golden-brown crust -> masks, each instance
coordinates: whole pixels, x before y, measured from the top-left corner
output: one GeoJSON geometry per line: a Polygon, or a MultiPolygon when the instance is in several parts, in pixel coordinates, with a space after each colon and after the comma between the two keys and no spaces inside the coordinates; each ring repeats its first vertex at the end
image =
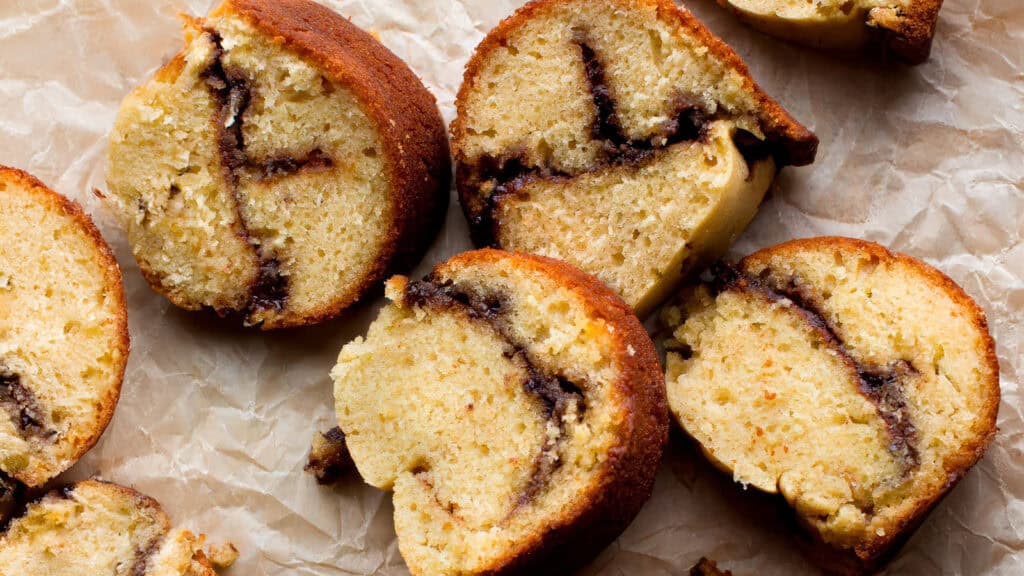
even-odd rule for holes
{"type": "Polygon", "coordinates": [[[497,561],[484,574],[517,574],[564,573],[591,558],[615,539],[630,523],[650,496],[655,475],[668,437],[668,412],[663,373],[652,340],[626,303],[597,279],[564,262],[541,256],[490,249],[483,249],[461,254],[438,266],[438,270],[484,265],[505,259],[514,259],[516,265],[542,274],[580,296],[590,316],[604,321],[614,329],[617,360],[623,374],[613,385],[618,392],[617,397],[628,403],[622,408],[629,417],[623,419],[621,433],[626,443],[611,450],[590,496],[578,499],[576,506],[557,523],[537,533],[519,547],[519,552],[497,561]]]}
{"type": "Polygon", "coordinates": [[[980,384],[987,393],[982,417],[976,422],[973,437],[959,452],[947,458],[944,464],[948,479],[940,492],[921,496],[913,509],[904,519],[899,529],[880,537],[876,535],[855,549],[853,555],[830,549],[819,542],[812,551],[814,556],[838,573],[859,574],[872,571],[910,535],[938,503],[984,455],[997,430],[997,419],[1001,395],[999,379],[999,364],[994,341],[990,335],[984,311],[958,284],[942,272],[912,256],[893,252],[876,243],[844,237],[817,237],[791,241],[764,249],[749,256],[744,260],[760,260],[775,255],[793,254],[806,251],[835,250],[869,255],[883,262],[902,264],[911,268],[924,280],[942,291],[962,309],[967,312],[971,322],[984,339],[985,349],[980,352],[984,364],[980,384]]]}
{"type": "Polygon", "coordinates": [[[336,316],[383,279],[389,271],[410,266],[420,259],[441,227],[448,203],[451,171],[447,134],[434,98],[408,66],[373,37],[330,9],[308,0],[227,0],[217,11],[229,11],[316,64],[335,82],[351,91],[379,130],[384,147],[391,195],[392,222],[375,267],[360,284],[339,297],[332,305],[300,318],[287,318],[262,327],[268,329],[314,324],[336,316]]]}
{"type": "MultiPolygon", "coordinates": [[[[769,139],[779,144],[778,158],[780,165],[806,165],[813,162],[817,151],[818,139],[812,132],[798,122],[784,109],[772,99],[754,82],[745,63],[728,45],[714,35],[690,13],[670,0],[610,0],[624,4],[642,4],[656,7],[659,18],[674,21],[679,27],[695,37],[708,48],[711,54],[725,62],[746,80],[748,89],[755,97],[762,113],[760,119],[764,133],[769,139]]],[[[503,21],[487,35],[476,49],[465,70],[463,82],[456,100],[457,116],[451,127],[454,143],[462,142],[465,136],[463,107],[469,92],[475,88],[480,67],[492,51],[503,45],[514,31],[532,18],[555,6],[576,0],[535,0],[522,7],[503,21]]],[[[456,149],[456,161],[464,161],[460,151],[456,149]]]]}
{"type": "Polygon", "coordinates": [[[928,59],[938,20],[938,16],[943,0],[915,0],[906,8],[894,8],[881,15],[876,7],[869,14],[868,25],[876,28],[881,32],[873,41],[880,45],[884,53],[891,54],[909,64],[920,64],[928,59]],[[882,15],[891,15],[895,17],[886,17],[882,15]]]}
{"type": "MultiPolygon", "coordinates": [[[[92,243],[95,250],[95,263],[103,269],[106,290],[115,298],[116,308],[117,337],[113,344],[120,353],[115,376],[115,384],[106,397],[99,400],[100,410],[95,431],[87,441],[76,445],[69,466],[75,462],[95,445],[111,420],[119,398],[130,350],[130,339],[128,330],[126,298],[120,268],[112,251],[89,216],[78,203],[52,190],[35,177],[21,170],[0,165],[0,181],[16,183],[21,189],[35,195],[40,202],[74,221],[92,243]]],[[[50,479],[31,480],[14,475],[17,479],[32,487],[40,486],[50,479]]],[[[8,187],[8,193],[13,191],[8,187]]]]}

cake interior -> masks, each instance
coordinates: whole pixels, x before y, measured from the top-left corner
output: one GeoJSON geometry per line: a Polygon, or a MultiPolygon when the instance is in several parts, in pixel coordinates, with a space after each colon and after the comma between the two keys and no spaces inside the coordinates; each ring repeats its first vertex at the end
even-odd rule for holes
{"type": "Polygon", "coordinates": [[[147,562],[159,549],[169,528],[168,518],[154,501],[111,485],[95,482],[83,482],[70,489],[49,494],[40,501],[29,506],[24,516],[14,520],[0,539],[0,569],[18,568],[20,574],[31,576],[79,576],[87,574],[114,574],[128,576],[147,574],[147,562]]]}
{"type": "Polygon", "coordinates": [[[4,236],[0,244],[0,471],[29,485],[37,487],[67,469],[101,434],[118,399],[127,346],[120,288],[113,288],[121,281],[109,255],[99,253],[98,241],[67,209],[62,199],[52,192],[7,171],[0,171],[0,218],[4,223],[4,236]]]}
{"type": "Polygon", "coordinates": [[[863,23],[867,12],[876,7],[883,7],[902,8],[915,0],[754,0],[727,0],[732,5],[753,13],[768,15],[784,19],[839,20],[855,20],[863,23]]]}
{"type": "Polygon", "coordinates": [[[609,326],[590,317],[578,295],[537,273],[525,272],[502,262],[439,272],[426,282],[407,283],[402,277],[390,281],[388,293],[394,303],[383,310],[366,337],[344,347],[334,372],[337,415],[362,478],[376,487],[394,490],[395,520],[402,555],[416,573],[473,573],[498,568],[538,542],[551,528],[571,519],[586,503],[617,436],[621,417],[613,402],[611,385],[616,375],[609,326]]]}
{"type": "Polygon", "coordinates": [[[760,128],[759,109],[749,79],[716,56],[672,18],[660,15],[658,2],[567,2],[533,5],[524,20],[504,31],[501,43],[485,45],[477,67],[460,96],[456,135],[464,202],[477,232],[477,241],[563,259],[601,278],[643,316],[699,260],[720,254],[752,218],[777,168],[760,128]]]}
{"type": "Polygon", "coordinates": [[[907,261],[881,253],[820,247],[805,250],[763,251],[741,262],[738,279],[715,292],[705,285],[685,296],[685,306],[667,309],[666,321],[676,328],[667,362],[669,404],[686,431],[698,440],[710,458],[743,483],[771,493],[779,492],[826,542],[870,557],[899,533],[915,515],[926,509],[981,454],[994,428],[994,406],[998,406],[996,376],[988,360],[989,336],[976,325],[976,310],[951,294],[945,285],[907,261]]]}
{"type": "Polygon", "coordinates": [[[886,48],[911,63],[918,63],[927,57],[930,41],[928,27],[933,26],[940,3],[928,0],[717,0],[723,4],[727,4],[754,26],[770,34],[798,41],[813,47],[843,50],[855,50],[876,42],[880,34],[893,36],[886,48]]]}
{"type": "Polygon", "coordinates": [[[176,304],[191,309],[209,307],[224,313],[243,313],[249,323],[273,327],[330,311],[339,304],[348,304],[381,255],[391,216],[386,162],[377,129],[355,96],[314,64],[224,7],[205,20],[194,23],[183,52],[127,98],[119,113],[111,140],[110,184],[114,199],[125,217],[136,258],[176,304]]]}
{"type": "Polygon", "coordinates": [[[218,576],[214,569],[218,571],[230,567],[238,558],[238,552],[230,542],[220,547],[212,547],[210,559],[207,559],[201,548],[204,537],[197,537],[188,530],[178,528],[172,530],[164,539],[159,548],[146,564],[146,576],[218,576]]]}

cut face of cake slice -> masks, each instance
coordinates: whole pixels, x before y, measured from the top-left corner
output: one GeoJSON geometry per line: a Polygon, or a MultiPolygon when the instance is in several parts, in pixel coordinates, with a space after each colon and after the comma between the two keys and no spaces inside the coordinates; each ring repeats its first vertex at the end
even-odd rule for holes
{"type": "Polygon", "coordinates": [[[97,442],[110,420],[117,403],[129,351],[126,305],[119,267],[110,250],[88,216],[75,203],[59,195],[28,174],[0,166],[0,473],[29,486],[40,486],[70,467],[97,442]]]}
{"type": "Polygon", "coordinates": [[[13,520],[0,537],[0,576],[216,576],[201,549],[201,540],[187,530],[171,528],[169,519],[157,502],[129,488],[103,482],[89,480],[52,492],[27,507],[23,514],[13,520]]]}
{"type": "Polygon", "coordinates": [[[530,3],[501,24],[482,42],[468,65],[457,103],[458,116],[452,128],[459,194],[477,244],[540,254],[569,262],[607,282],[642,318],[690,271],[723,252],[751,220],[780,166],[809,164],[814,158],[818,140],[764,93],[751,78],[741,59],[686,11],[667,0],[542,0],[530,3]]]}
{"type": "Polygon", "coordinates": [[[368,336],[344,347],[334,370],[336,412],[350,453],[362,477],[373,486],[394,491],[395,519],[400,549],[413,575],[531,573],[531,569],[569,566],[595,555],[629,524],[649,494],[668,432],[664,388],[652,342],[628,307],[595,279],[561,262],[535,256],[483,250],[460,255],[439,266],[425,281],[413,282],[398,276],[388,283],[389,304],[370,328],[368,336]]]}
{"type": "Polygon", "coordinates": [[[449,195],[450,163],[445,129],[433,98],[408,67],[372,37],[332,11],[309,0],[227,0],[206,19],[190,20],[185,49],[124,100],[111,135],[108,182],[112,201],[122,215],[138,265],[153,288],[186,310],[208,308],[267,329],[313,324],[339,314],[383,278],[391,267],[410,265],[425,251],[441,223],[449,195]]]}
{"type": "Polygon", "coordinates": [[[935,269],[911,257],[892,253],[875,244],[843,238],[819,238],[792,242],[757,252],[734,267],[718,267],[716,282],[686,290],[679,304],[665,308],[664,317],[674,332],[667,361],[668,398],[673,414],[711,460],[745,484],[784,497],[800,519],[827,548],[826,560],[854,573],[869,569],[917,526],[926,514],[982,456],[994,434],[1000,395],[997,362],[983,312],[956,284],[935,269]]]}
{"type": "Polygon", "coordinates": [[[889,54],[910,64],[920,64],[928,58],[943,0],[717,0],[751,25],[767,33],[814,47],[847,50],[869,48],[889,54]]]}

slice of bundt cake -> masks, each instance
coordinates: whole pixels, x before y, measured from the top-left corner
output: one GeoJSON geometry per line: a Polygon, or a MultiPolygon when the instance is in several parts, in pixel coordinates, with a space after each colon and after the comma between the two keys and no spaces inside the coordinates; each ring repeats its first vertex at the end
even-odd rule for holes
{"type": "Polygon", "coordinates": [[[891,55],[910,64],[920,64],[928,59],[943,0],[717,0],[751,25],[771,35],[796,41],[814,47],[847,50],[868,48],[884,55],[891,55]]]}
{"type": "Polygon", "coordinates": [[[0,536],[0,576],[216,576],[201,549],[202,539],[183,529],[172,529],[168,517],[157,502],[129,488],[103,482],[89,480],[52,492],[27,507],[23,514],[12,521],[0,536]]]}
{"type": "Polygon", "coordinates": [[[123,215],[135,257],[150,284],[183,309],[211,308],[223,315],[241,315],[245,323],[269,329],[310,324],[335,316],[358,299],[392,267],[410,264],[425,251],[442,220],[449,194],[450,162],[444,125],[431,95],[408,67],[382,45],[341,16],[309,0],[227,0],[207,18],[188,21],[185,49],[124,100],[111,135],[108,182],[112,201],[123,215]]]}
{"type": "Polygon", "coordinates": [[[458,116],[452,128],[459,194],[477,243],[563,259],[591,273],[612,287],[642,317],[667,295],[687,273],[724,252],[753,217],[779,166],[808,164],[814,160],[817,139],[755,85],[741,59],[683,9],[668,0],[538,0],[522,8],[488,35],[469,62],[457,103],[458,116]]]}
{"type": "Polygon", "coordinates": [[[745,485],[782,495],[816,536],[836,553],[832,557],[852,573],[872,566],[922,520],[929,509],[981,458],[994,434],[1000,395],[998,363],[983,311],[948,277],[912,257],[891,253],[877,244],[842,238],[819,238],[791,242],[750,255],[735,267],[719,266],[714,283],[687,290],[680,304],[666,307],[664,317],[675,331],[667,361],[668,399],[674,416],[711,459],[745,485]]]}
{"type": "Polygon", "coordinates": [[[371,326],[367,337],[344,346],[334,373],[337,417],[361,477],[373,486],[394,491],[395,520],[400,549],[413,574],[500,574],[574,564],[599,552],[629,524],[649,494],[667,435],[667,415],[663,383],[653,344],[630,309],[599,281],[563,263],[538,256],[483,250],[455,256],[419,283],[395,276],[386,287],[391,303],[371,326]]]}
{"type": "Polygon", "coordinates": [[[118,264],[90,218],[75,203],[57,194],[27,173],[0,166],[0,472],[28,486],[39,486],[66,470],[96,443],[108,424],[118,400],[129,349],[125,297],[118,264]]]}

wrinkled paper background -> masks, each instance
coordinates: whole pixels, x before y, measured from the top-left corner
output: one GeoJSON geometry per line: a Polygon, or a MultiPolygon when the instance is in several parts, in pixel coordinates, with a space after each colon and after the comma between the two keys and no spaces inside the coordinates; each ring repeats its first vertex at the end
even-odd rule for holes
{"type": "MultiPolygon", "coordinates": [[[[365,303],[329,326],[269,335],[228,327],[206,316],[177,311],[145,286],[113,216],[90,191],[104,186],[106,137],[121,97],[181,47],[178,12],[205,13],[212,0],[0,0],[0,162],[27,170],[86,207],[116,251],[127,284],[133,347],[119,408],[102,441],[68,476],[75,479],[96,473],[159,498],[177,522],[238,545],[243,555],[228,576],[285,575],[406,574],[393,534],[391,498],[352,479],[335,488],[322,488],[302,472],[311,433],[332,421],[329,372],[340,346],[365,330],[380,302],[365,303]]],[[[1022,412],[1024,281],[1024,12],[1019,0],[946,0],[931,62],[910,69],[822,55],[765,37],[740,26],[710,0],[689,0],[691,10],[744,57],[763,87],[822,138],[817,164],[784,172],[735,254],[796,237],[837,234],[866,238],[918,256],[945,270],[985,307],[999,346],[1003,392],[998,437],[985,459],[937,509],[890,568],[890,574],[1024,574],[1024,422],[1022,412]]],[[[704,554],[742,575],[814,574],[778,527],[777,512],[712,472],[676,437],[658,477],[653,499],[623,536],[600,556],[584,574],[679,575],[704,554]]],[[[522,2],[513,0],[331,0],[332,7],[369,29],[421,75],[450,121],[463,66],[483,34],[522,2]]],[[[453,203],[446,228],[416,273],[470,246],[463,217],[453,203]]]]}

